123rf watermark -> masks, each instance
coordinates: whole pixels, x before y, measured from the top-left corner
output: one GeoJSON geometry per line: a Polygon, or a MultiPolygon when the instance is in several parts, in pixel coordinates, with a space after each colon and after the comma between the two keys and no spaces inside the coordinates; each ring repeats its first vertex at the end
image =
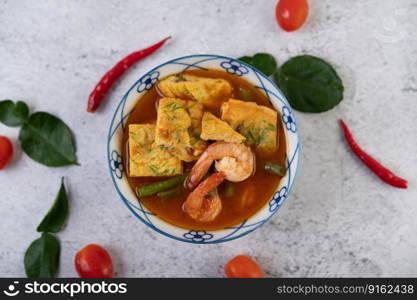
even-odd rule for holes
{"type": "Polygon", "coordinates": [[[413,295],[415,292],[414,285],[410,284],[374,284],[352,285],[321,285],[309,284],[305,285],[300,284],[296,285],[284,285],[278,286],[276,290],[277,294],[290,294],[313,295],[311,294],[320,295],[343,295],[341,294],[350,295],[383,295],[387,294],[396,295],[413,295]]]}
{"type": "Polygon", "coordinates": [[[14,281],[11,285],[10,283],[3,292],[5,296],[13,297],[22,294],[57,294],[68,295],[72,297],[79,294],[127,294],[127,283],[109,283],[104,281],[98,282],[87,282],[83,281],[79,282],[40,282],[36,281],[19,284],[19,281],[14,281]]]}

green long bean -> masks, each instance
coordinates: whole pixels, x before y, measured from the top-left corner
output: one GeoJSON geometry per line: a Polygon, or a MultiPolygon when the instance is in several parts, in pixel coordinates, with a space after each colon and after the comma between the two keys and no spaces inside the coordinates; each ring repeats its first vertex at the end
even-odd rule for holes
{"type": "Polygon", "coordinates": [[[225,183],[224,192],[225,197],[231,197],[235,195],[235,184],[233,182],[229,182],[229,181],[225,183]]]}
{"type": "Polygon", "coordinates": [[[185,193],[187,191],[183,185],[181,183],[180,185],[171,189],[157,193],[157,196],[162,199],[167,199],[175,197],[185,193]]]}
{"type": "Polygon", "coordinates": [[[148,184],[137,188],[136,191],[138,196],[141,197],[149,196],[157,194],[159,192],[166,190],[183,183],[186,178],[189,174],[185,174],[183,175],[177,176],[164,181],[148,184]]]}
{"type": "Polygon", "coordinates": [[[283,176],[285,175],[285,167],[281,165],[271,162],[267,162],[264,167],[264,170],[269,173],[277,175],[282,177],[283,176]]]}
{"type": "Polygon", "coordinates": [[[242,99],[242,100],[247,101],[252,101],[254,100],[254,96],[250,90],[243,88],[239,88],[239,93],[242,99]]]}

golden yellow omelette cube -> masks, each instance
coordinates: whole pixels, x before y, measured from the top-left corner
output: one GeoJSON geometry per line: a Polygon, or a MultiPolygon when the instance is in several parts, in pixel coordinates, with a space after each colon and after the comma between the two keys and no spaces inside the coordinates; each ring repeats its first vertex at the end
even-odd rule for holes
{"type": "Polygon", "coordinates": [[[178,74],[176,75],[172,75],[159,82],[158,89],[167,97],[176,97],[184,99],[195,100],[206,106],[214,107],[231,96],[232,88],[230,84],[227,80],[219,78],[208,78],[184,74],[178,74]]]}
{"type": "Polygon", "coordinates": [[[187,110],[186,111],[187,101],[175,98],[162,98],[159,102],[156,127],[155,140],[157,145],[174,148],[185,146],[190,146],[190,136],[188,130],[191,125],[191,119],[187,110]]]}
{"type": "Polygon", "coordinates": [[[228,123],[236,130],[243,135],[244,135],[249,143],[256,145],[256,149],[262,152],[272,152],[276,150],[277,146],[277,112],[274,110],[265,106],[259,105],[254,102],[249,102],[233,99],[229,99],[229,101],[222,104],[221,110],[222,112],[221,118],[228,123]]]}
{"type": "Polygon", "coordinates": [[[199,137],[201,133],[201,122],[203,115],[203,105],[197,101],[193,101],[189,100],[186,105],[186,109],[189,115],[191,120],[191,124],[189,130],[190,135],[194,137],[199,137]]]}
{"type": "Polygon", "coordinates": [[[191,119],[191,125],[189,129],[190,139],[191,153],[193,157],[191,160],[197,159],[200,154],[208,147],[207,142],[201,139],[200,136],[202,129],[203,106],[200,102],[189,100],[187,103],[187,110],[191,119]]]}
{"type": "Polygon", "coordinates": [[[210,112],[205,112],[203,116],[202,123],[202,129],[201,138],[204,140],[219,140],[232,143],[242,143],[245,139],[245,137],[237,132],[226,122],[218,118],[210,112]]]}
{"type": "Polygon", "coordinates": [[[189,162],[197,159],[199,154],[203,152],[207,146],[206,142],[200,139],[201,127],[201,121],[203,113],[203,105],[196,101],[188,100],[184,100],[176,98],[162,98],[159,103],[158,112],[156,134],[155,140],[156,144],[164,147],[170,150],[181,159],[180,160],[189,162]]]}
{"type": "Polygon", "coordinates": [[[167,77],[160,81],[159,82],[157,86],[158,90],[166,97],[169,97],[173,98],[178,97],[178,98],[195,100],[196,99],[193,99],[193,95],[189,92],[185,84],[187,81],[182,74],[177,74],[175,75],[171,75],[167,77]]]}
{"type": "Polygon", "coordinates": [[[191,100],[187,100],[185,107],[189,115],[191,120],[191,124],[188,130],[190,137],[190,145],[177,145],[173,151],[182,161],[190,162],[198,159],[198,156],[208,147],[207,142],[200,138],[201,130],[201,122],[203,114],[203,105],[196,101],[191,100]]]}
{"type": "Polygon", "coordinates": [[[133,177],[141,177],[148,176],[152,177],[159,176],[169,176],[183,173],[183,166],[181,160],[170,152],[154,143],[156,125],[152,124],[129,124],[129,174],[133,177]]]}

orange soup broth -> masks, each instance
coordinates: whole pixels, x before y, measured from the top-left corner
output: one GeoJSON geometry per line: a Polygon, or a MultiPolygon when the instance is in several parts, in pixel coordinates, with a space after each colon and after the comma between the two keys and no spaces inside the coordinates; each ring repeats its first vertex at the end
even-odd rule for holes
{"type": "MultiPolygon", "coordinates": [[[[264,172],[263,167],[266,161],[271,161],[285,166],[286,142],[278,111],[278,134],[277,138],[278,146],[276,151],[267,155],[256,154],[256,171],[253,176],[241,182],[235,183],[235,194],[230,197],[224,197],[224,183],[219,188],[219,194],[222,201],[222,212],[211,222],[199,222],[189,217],[182,209],[183,202],[187,199],[187,194],[163,200],[155,196],[144,197],[140,199],[144,206],[162,219],[174,225],[188,229],[216,230],[235,225],[250,217],[262,208],[273,195],[282,177],[264,172]]],[[[233,91],[232,97],[240,100],[239,88],[249,89],[254,97],[253,101],[257,103],[274,109],[265,95],[246,80],[219,70],[189,70],[185,74],[214,78],[222,78],[228,81],[232,85],[233,91]]],[[[155,86],[141,97],[127,120],[127,124],[137,124],[156,123],[158,101],[161,97],[155,86]]],[[[142,185],[167,179],[167,177],[127,177],[130,187],[134,190],[142,185]]],[[[128,167],[128,125],[123,134],[122,144],[124,165],[128,167]]],[[[221,104],[229,99],[222,99],[216,108],[209,110],[219,117],[221,104]]],[[[193,163],[187,163],[184,170],[189,170],[193,163]]]]}

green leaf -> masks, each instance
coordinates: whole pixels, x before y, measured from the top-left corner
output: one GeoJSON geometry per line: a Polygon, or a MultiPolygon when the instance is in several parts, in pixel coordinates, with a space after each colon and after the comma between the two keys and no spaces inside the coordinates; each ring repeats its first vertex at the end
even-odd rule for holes
{"type": "Polygon", "coordinates": [[[248,64],[252,65],[253,59],[252,57],[248,56],[244,56],[237,59],[241,61],[242,61],[248,64]]]}
{"type": "Polygon", "coordinates": [[[68,126],[60,119],[46,112],[36,112],[25,122],[20,132],[19,138],[22,148],[26,154],[36,161],[47,166],[61,166],[77,164],[75,153],[75,144],[73,136],[68,126]]]}
{"type": "Polygon", "coordinates": [[[274,57],[271,55],[267,53],[258,53],[253,56],[254,57],[246,56],[241,57],[238,59],[249,64],[253,66],[262,72],[267,76],[274,74],[277,68],[277,63],[274,57]]]}
{"type": "Polygon", "coordinates": [[[65,189],[64,180],[62,177],[60,188],[58,193],[52,206],[37,228],[37,232],[52,232],[56,233],[62,229],[66,220],[68,216],[68,200],[66,191],[65,189]]]}
{"type": "Polygon", "coordinates": [[[272,55],[265,53],[258,53],[253,56],[253,65],[258,69],[262,71],[265,75],[269,76],[273,74],[276,71],[277,67],[277,63],[275,59],[272,55]]]}
{"type": "Polygon", "coordinates": [[[287,98],[292,107],[297,110],[304,112],[311,112],[316,113],[326,111],[332,108],[341,102],[343,98],[343,93],[344,89],[342,81],[332,66],[323,60],[314,56],[305,55],[292,58],[286,62],[274,76],[276,82],[287,98]]]}
{"type": "Polygon", "coordinates": [[[10,100],[4,100],[0,102],[0,122],[1,122],[8,126],[13,127],[22,125],[27,119],[29,114],[29,110],[27,105],[23,102],[19,100],[16,104],[10,100]]]}
{"type": "Polygon", "coordinates": [[[26,251],[24,258],[24,264],[27,277],[32,278],[53,278],[55,275],[58,268],[60,251],[60,246],[59,242],[56,237],[48,233],[43,232],[41,237],[33,241],[26,251]]]}

